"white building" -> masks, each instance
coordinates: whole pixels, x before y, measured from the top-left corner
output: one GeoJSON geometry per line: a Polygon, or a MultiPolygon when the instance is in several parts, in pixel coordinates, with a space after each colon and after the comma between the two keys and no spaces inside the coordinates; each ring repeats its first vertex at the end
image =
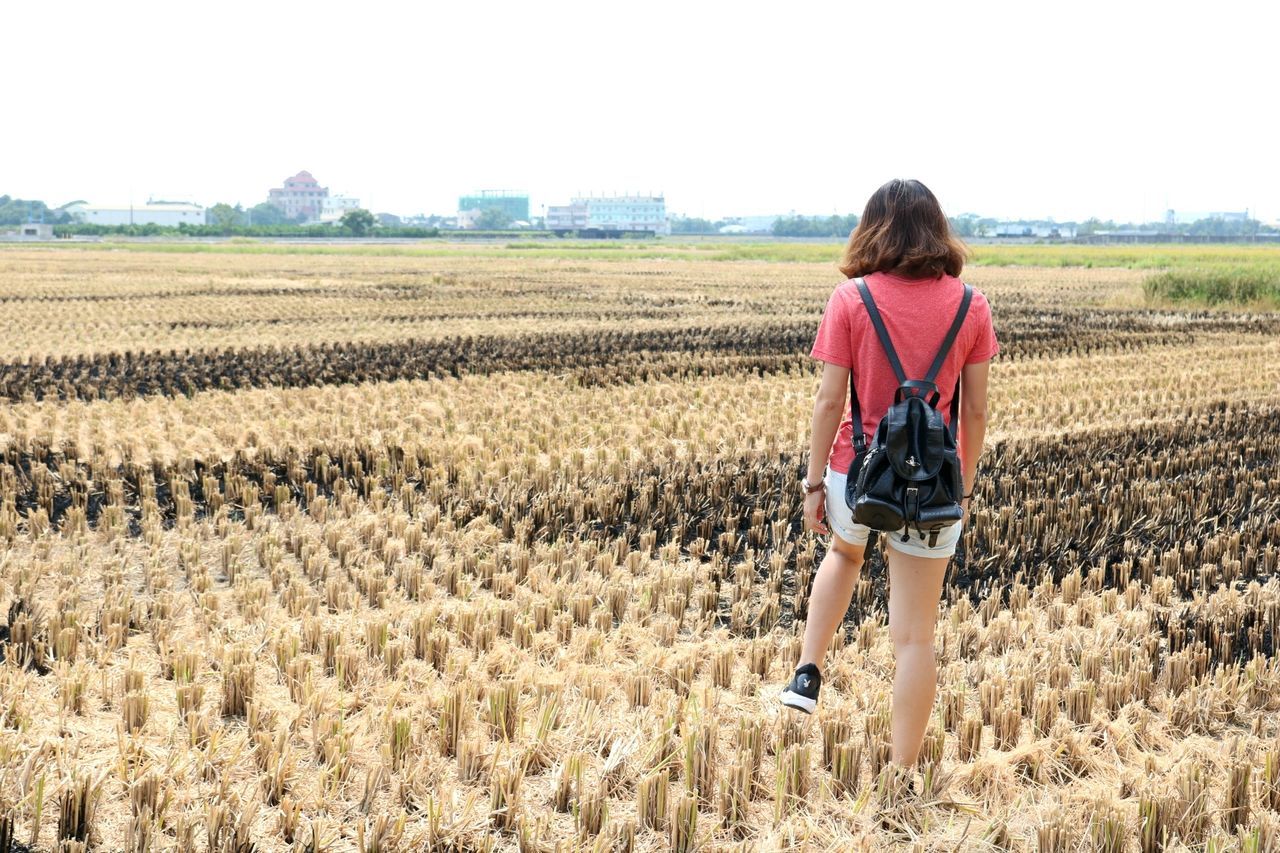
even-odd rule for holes
{"type": "Polygon", "coordinates": [[[545,226],[548,230],[570,231],[575,230],[582,230],[588,228],[588,207],[584,200],[576,199],[569,205],[551,206],[546,207],[545,226]]]}
{"type": "Polygon", "coordinates": [[[317,221],[322,211],[322,202],[329,194],[328,187],[321,187],[309,171],[304,170],[284,180],[283,187],[269,189],[268,202],[279,209],[287,219],[311,222],[317,221]]]}
{"type": "Polygon", "coordinates": [[[152,224],[175,227],[180,224],[206,225],[205,208],[199,205],[186,203],[150,203],[134,205],[91,205],[83,203],[77,203],[66,208],[76,220],[88,224],[109,225],[137,225],[152,224]]]}
{"type": "Polygon", "coordinates": [[[1170,209],[1166,211],[1165,221],[1167,225],[1182,224],[1191,224],[1204,219],[1217,219],[1227,222],[1246,222],[1249,218],[1248,210],[1242,211],[1177,211],[1170,209]]]}
{"type": "Polygon", "coordinates": [[[54,240],[53,225],[46,223],[23,223],[11,229],[0,232],[0,239],[9,240],[34,240],[41,241],[54,240]]]}
{"type": "Polygon", "coordinates": [[[456,217],[456,227],[459,229],[473,229],[477,227],[478,220],[482,212],[480,209],[459,210],[456,217]]]}
{"type": "Polygon", "coordinates": [[[720,233],[735,234],[747,233],[760,234],[771,234],[775,222],[781,217],[777,215],[755,215],[753,216],[731,217],[725,218],[726,225],[720,229],[720,233]]]}
{"type": "Polygon", "coordinates": [[[360,208],[360,202],[358,198],[341,195],[332,195],[322,199],[320,221],[324,223],[334,223],[340,220],[346,212],[360,208]]]}
{"type": "Polygon", "coordinates": [[[670,234],[670,227],[665,208],[664,196],[592,196],[572,198],[570,205],[546,207],[546,228],[550,230],[591,230],[617,232],[640,231],[658,234],[670,234]]]}
{"type": "Polygon", "coordinates": [[[1051,238],[1074,239],[1076,235],[1076,227],[1072,225],[1045,221],[1006,221],[997,223],[994,234],[997,238],[1019,237],[1028,238],[1051,238]]]}

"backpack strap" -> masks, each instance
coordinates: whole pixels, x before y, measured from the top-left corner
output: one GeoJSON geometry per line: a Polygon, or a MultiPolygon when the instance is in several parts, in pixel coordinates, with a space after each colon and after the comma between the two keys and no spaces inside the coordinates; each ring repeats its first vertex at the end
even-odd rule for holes
{"type": "MultiPolygon", "coordinates": [[[[946,356],[951,348],[965,320],[972,298],[972,287],[964,283],[963,296],[956,315],[926,376],[924,381],[931,383],[935,382],[937,376],[940,371],[946,356]]],[[[900,374],[899,379],[900,383],[903,381],[900,374]]]]}
{"type": "MultiPolygon", "coordinates": [[[[867,446],[867,437],[863,430],[861,412],[856,390],[856,381],[854,369],[850,369],[849,379],[852,444],[855,454],[855,462],[857,455],[863,453],[867,446]]],[[[857,278],[857,284],[862,285],[862,278],[857,278]]]]}
{"type": "Polygon", "coordinates": [[[957,378],[952,400],[950,406],[950,431],[954,441],[958,436],[958,428],[959,406],[961,387],[961,381],[959,375],[957,378]]]}
{"type": "MultiPolygon", "coordinates": [[[[864,279],[859,277],[855,279],[856,285],[881,344],[900,386],[907,382],[907,378],[879,311],[864,279]]],[[[931,374],[928,380],[934,379],[931,374]]]]}
{"type": "Polygon", "coordinates": [[[860,407],[857,397],[855,383],[854,371],[850,370],[849,382],[850,386],[850,401],[852,436],[852,444],[856,455],[861,453],[865,450],[867,443],[866,436],[863,431],[860,407]]]}
{"type": "MultiPolygon", "coordinates": [[[[932,381],[940,370],[946,355],[950,349],[966,317],[968,309],[972,299],[972,287],[965,283],[963,296],[957,314],[931,367],[928,376],[928,380],[932,381]]],[[[954,439],[958,434],[959,405],[961,386],[961,379],[958,373],[950,407],[950,430],[954,439]]]]}
{"type": "MultiPolygon", "coordinates": [[[[855,282],[865,306],[893,368],[901,381],[905,381],[905,375],[874,301],[863,278],[857,277],[855,282]]],[[[850,376],[851,423],[853,435],[852,442],[855,454],[861,454],[867,447],[867,437],[863,430],[860,407],[857,396],[854,372],[851,369],[850,376]]]]}

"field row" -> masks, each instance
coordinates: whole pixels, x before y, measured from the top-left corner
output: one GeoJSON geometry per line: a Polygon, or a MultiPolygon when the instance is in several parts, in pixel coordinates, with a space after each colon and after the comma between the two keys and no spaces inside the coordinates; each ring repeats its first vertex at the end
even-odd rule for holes
{"type": "MultiPolygon", "coordinates": [[[[621,328],[632,330],[710,326],[807,323],[815,328],[824,304],[841,277],[830,264],[712,264],[685,260],[579,264],[555,259],[514,260],[317,257],[304,259],[255,256],[148,255],[0,250],[0,359],[11,361],[33,357],[311,344],[320,341],[379,343],[472,336],[511,336],[526,332],[578,333],[621,328]]],[[[1118,300],[1141,305],[1140,274],[1124,270],[982,268],[968,278],[990,295],[998,311],[1028,308],[1057,309],[1118,300]]]]}
{"type": "MultiPolygon", "coordinates": [[[[108,400],[152,395],[187,396],[203,391],[269,387],[286,388],[461,376],[517,370],[545,371],[571,375],[579,384],[614,384],[662,378],[690,379],[720,375],[765,374],[813,366],[806,353],[812,342],[812,322],[773,324],[758,321],[751,324],[685,327],[640,331],[615,326],[591,332],[546,332],[379,344],[335,343],[218,351],[129,353],[0,363],[0,400],[108,400]]],[[[1196,342],[1230,329],[1237,337],[1280,333],[1280,317],[1216,318],[1197,319],[1151,314],[1130,316],[1118,322],[1109,315],[1039,313],[1007,316],[1002,331],[1002,361],[1048,356],[1091,356],[1196,342]]]]}
{"type": "MultiPolygon", "coordinates": [[[[735,558],[745,549],[773,549],[778,556],[759,560],[804,591],[783,545],[799,531],[797,482],[804,460],[792,449],[661,457],[625,454],[611,460],[580,454],[558,467],[543,466],[533,457],[493,460],[497,467],[482,471],[427,447],[366,444],[242,452],[223,458],[186,458],[170,466],[130,462],[112,467],[100,457],[9,449],[0,456],[0,541],[19,539],[21,530],[37,536],[54,526],[69,532],[95,526],[125,538],[144,530],[148,517],[182,525],[223,513],[248,521],[264,512],[351,513],[362,507],[424,504],[460,528],[479,522],[518,544],[582,539],[604,545],[618,537],[633,547],[649,536],[652,544],[735,558]]],[[[977,598],[1050,565],[1057,574],[1092,565],[1111,583],[1136,575],[1148,582],[1157,570],[1175,581],[1180,597],[1223,581],[1264,577],[1275,571],[1280,535],[1280,438],[1268,427],[1278,408],[1246,403],[1205,407],[1184,417],[1117,428],[995,442],[978,487],[979,501],[951,580],[953,589],[977,598]],[[1174,487],[1190,479],[1197,483],[1194,491],[1174,487]]]]}
{"type": "Polygon", "coordinates": [[[848,629],[833,641],[821,717],[779,716],[772,695],[794,665],[817,558],[816,539],[797,531],[794,458],[624,466],[617,480],[474,482],[449,461],[353,450],[330,460],[281,458],[171,481],[168,499],[142,481],[103,481],[109,500],[91,528],[73,509],[55,536],[43,528],[41,506],[15,529],[10,512],[0,589],[11,600],[0,641],[0,813],[22,841],[69,837],[90,824],[103,847],[231,850],[237,838],[281,850],[313,833],[367,851],[369,839],[474,851],[602,837],[607,849],[772,849],[792,837],[852,850],[925,832],[952,845],[980,838],[1015,849],[1055,849],[1163,834],[1169,846],[1274,839],[1280,812],[1280,670],[1272,656],[1279,627],[1280,437],[1266,427],[1280,411],[1239,406],[1139,430],[997,445],[938,623],[941,692],[922,758],[926,796],[907,801],[886,768],[891,651],[883,606],[883,566],[873,560],[856,590],[848,629]],[[98,806],[80,819],[59,817],[81,799],[98,806]],[[39,785],[50,802],[36,825],[39,785]]]}
{"type": "MultiPolygon", "coordinates": [[[[547,372],[501,373],[442,380],[199,393],[189,397],[62,403],[50,400],[0,406],[0,452],[12,451],[42,459],[52,451],[54,468],[64,458],[95,468],[135,465],[192,470],[193,465],[241,456],[271,458],[316,449],[336,456],[352,447],[400,448],[447,463],[475,478],[504,476],[511,468],[595,477],[610,473],[619,460],[712,459],[724,453],[794,453],[805,445],[816,380],[813,364],[807,359],[785,371],[762,376],[726,374],[610,385],[587,384],[547,372]]],[[[1197,343],[1102,355],[998,361],[992,368],[989,435],[993,440],[1183,418],[1202,407],[1225,401],[1280,402],[1280,340],[1206,334],[1197,343]]]]}
{"type": "MultiPolygon", "coordinates": [[[[703,263],[737,262],[818,263],[839,256],[846,242],[842,239],[787,241],[675,237],[645,241],[528,240],[502,243],[427,241],[412,243],[357,242],[325,243],[282,240],[263,242],[240,238],[214,243],[189,242],[169,243],[146,241],[60,244],[55,252],[111,253],[115,263],[128,263],[127,256],[214,256],[218,261],[247,256],[295,260],[301,265],[337,258],[354,265],[374,258],[413,259],[477,259],[490,264],[512,259],[598,261],[688,260],[703,263]]],[[[1125,268],[1138,270],[1199,268],[1233,266],[1267,270],[1280,266],[1280,246],[1273,243],[1197,244],[1132,244],[1128,245],[977,243],[969,246],[971,267],[1006,266],[1091,268],[1098,267],[1125,268]]]]}

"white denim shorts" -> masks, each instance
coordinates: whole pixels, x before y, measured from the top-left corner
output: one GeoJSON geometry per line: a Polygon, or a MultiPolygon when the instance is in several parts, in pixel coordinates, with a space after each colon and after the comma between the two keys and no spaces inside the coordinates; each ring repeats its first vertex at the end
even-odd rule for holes
{"type": "MultiPolygon", "coordinates": [[[[851,544],[865,546],[872,530],[868,527],[854,522],[852,512],[845,499],[847,475],[831,471],[829,465],[825,472],[826,494],[825,507],[827,523],[832,532],[851,544]]],[[[915,529],[909,529],[907,541],[903,541],[902,529],[885,534],[888,547],[906,554],[928,558],[950,557],[954,555],[962,531],[963,520],[944,528],[936,536],[926,531],[923,535],[915,529]],[[931,536],[935,540],[930,544],[931,536]]]]}

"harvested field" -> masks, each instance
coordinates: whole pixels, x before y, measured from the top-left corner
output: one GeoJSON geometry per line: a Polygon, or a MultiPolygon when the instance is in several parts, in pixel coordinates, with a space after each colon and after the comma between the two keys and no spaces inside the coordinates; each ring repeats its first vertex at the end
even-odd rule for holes
{"type": "Polygon", "coordinates": [[[991,424],[975,510],[950,573],[938,620],[939,702],[921,759],[924,796],[908,798],[886,767],[892,663],[880,553],[869,561],[825,666],[828,687],[816,716],[794,717],[774,701],[797,656],[821,541],[801,529],[798,490],[817,369],[806,353],[837,274],[831,264],[674,258],[556,258],[487,250],[471,255],[174,253],[12,249],[0,254],[0,850],[156,850],[1136,850],[1280,850],[1280,429],[1280,313],[1173,309],[1145,303],[1138,269],[974,266],[965,277],[989,295],[1003,351],[992,367],[991,424]]]}

